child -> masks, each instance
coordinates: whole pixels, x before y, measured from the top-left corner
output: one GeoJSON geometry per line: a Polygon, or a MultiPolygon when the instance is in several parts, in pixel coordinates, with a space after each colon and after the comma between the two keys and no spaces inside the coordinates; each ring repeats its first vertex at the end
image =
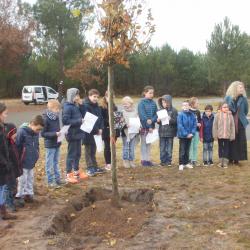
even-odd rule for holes
{"type": "Polygon", "coordinates": [[[34,191],[33,190],[34,180],[34,176],[33,169],[39,157],[39,134],[41,130],[42,130],[44,126],[44,122],[42,116],[38,115],[33,118],[29,124],[24,125],[18,130],[16,139],[16,143],[19,153],[21,161],[21,165],[23,170],[23,174],[18,178],[18,188],[17,192],[16,197],[19,201],[19,203],[23,204],[25,200],[25,202],[33,202],[34,191]]]}
{"type": "Polygon", "coordinates": [[[60,185],[64,184],[65,183],[61,180],[59,166],[59,157],[60,145],[62,144],[57,142],[58,136],[60,135],[59,130],[60,132],[60,123],[59,119],[60,103],[56,100],[49,100],[47,106],[48,109],[45,112],[44,117],[43,115],[44,121],[44,129],[43,129],[41,134],[44,139],[45,146],[46,152],[46,158],[45,169],[47,177],[48,187],[55,188],[56,188],[60,185]]]}
{"type": "Polygon", "coordinates": [[[213,159],[212,161],[213,155],[213,141],[214,141],[212,133],[213,124],[214,120],[214,116],[212,112],[213,111],[213,107],[210,105],[206,105],[205,110],[205,112],[204,112],[201,120],[200,135],[201,142],[203,142],[203,165],[205,166],[209,166],[213,165],[213,159]]]}
{"type": "Polygon", "coordinates": [[[94,139],[94,135],[101,135],[102,133],[103,125],[103,121],[100,108],[98,105],[99,91],[95,89],[91,89],[88,93],[88,97],[86,98],[84,103],[82,107],[81,106],[83,118],[86,112],[88,112],[98,117],[98,118],[90,134],[85,132],[84,133],[83,139],[83,143],[85,146],[85,157],[87,168],[87,175],[90,176],[94,176],[97,174],[101,174],[105,171],[101,168],[99,168],[96,159],[96,144],[94,139]]]}
{"type": "Polygon", "coordinates": [[[199,98],[193,97],[192,97],[189,102],[190,107],[190,111],[194,114],[196,118],[196,122],[197,126],[196,132],[193,136],[191,142],[189,155],[189,159],[190,163],[194,166],[196,166],[198,165],[197,161],[198,153],[199,133],[199,131],[201,124],[201,115],[199,110],[198,109],[198,104],[199,106],[198,99],[199,98]]]}
{"type": "Polygon", "coordinates": [[[134,164],[135,154],[135,147],[137,135],[138,134],[134,133],[128,134],[129,120],[131,118],[137,118],[138,114],[134,106],[134,103],[132,99],[128,96],[127,96],[122,99],[123,110],[122,113],[126,125],[125,125],[123,130],[122,130],[123,150],[123,164],[125,168],[136,167],[135,162],[134,164]]]}
{"type": "Polygon", "coordinates": [[[7,117],[8,113],[6,105],[4,103],[0,103],[0,155],[0,219],[6,220],[11,219],[16,219],[16,216],[13,216],[7,213],[5,205],[6,200],[5,196],[6,184],[8,183],[10,175],[10,167],[11,169],[9,158],[9,152],[6,135],[5,132],[4,123],[7,117]]]}
{"type": "Polygon", "coordinates": [[[159,124],[160,149],[160,154],[161,166],[171,166],[172,162],[173,141],[175,136],[176,136],[177,130],[177,119],[178,113],[176,109],[172,106],[172,97],[169,95],[165,95],[158,99],[158,101],[160,109],[166,109],[168,113],[169,119],[169,124],[163,126],[161,120],[157,120],[159,124]]]}
{"type": "Polygon", "coordinates": [[[14,201],[14,199],[16,192],[17,188],[17,184],[16,179],[22,175],[23,171],[21,167],[21,163],[20,163],[18,150],[16,144],[15,145],[17,129],[15,125],[11,123],[7,123],[9,124],[5,124],[5,130],[7,137],[8,146],[9,152],[9,157],[11,169],[11,174],[7,184],[6,191],[5,196],[6,194],[6,204],[7,208],[14,212],[16,211],[16,205],[14,201]]]}
{"type": "Polygon", "coordinates": [[[227,168],[229,159],[229,142],[235,139],[235,129],[234,120],[232,114],[229,110],[228,104],[225,102],[220,105],[220,106],[219,110],[215,116],[213,126],[213,138],[218,139],[219,157],[220,164],[217,166],[227,168]]]}
{"type": "Polygon", "coordinates": [[[66,138],[68,142],[68,148],[66,162],[66,182],[74,184],[74,183],[78,183],[79,178],[87,178],[84,174],[79,172],[79,163],[81,156],[81,147],[83,136],[83,132],[80,128],[82,124],[83,120],[82,115],[80,108],[81,101],[78,89],[74,88],[67,89],[67,100],[64,104],[63,108],[62,119],[63,125],[70,125],[66,138]],[[72,168],[74,172],[72,174],[72,168]]]}
{"type": "Polygon", "coordinates": [[[144,98],[139,102],[138,107],[138,112],[142,127],[141,132],[140,130],[141,136],[141,163],[143,167],[150,167],[154,166],[150,159],[150,154],[151,144],[147,144],[146,141],[146,137],[148,133],[152,133],[154,128],[155,128],[155,124],[157,121],[157,106],[154,100],[153,101],[154,93],[154,88],[151,86],[146,86],[145,88],[144,86],[143,94],[144,98]]]}
{"type": "Polygon", "coordinates": [[[177,118],[177,135],[179,139],[179,170],[182,171],[185,167],[188,168],[193,168],[192,164],[188,164],[189,160],[189,153],[191,142],[191,141],[197,130],[197,123],[195,115],[191,112],[189,108],[190,108],[189,103],[188,101],[184,101],[182,104],[182,110],[179,114],[177,118]]]}

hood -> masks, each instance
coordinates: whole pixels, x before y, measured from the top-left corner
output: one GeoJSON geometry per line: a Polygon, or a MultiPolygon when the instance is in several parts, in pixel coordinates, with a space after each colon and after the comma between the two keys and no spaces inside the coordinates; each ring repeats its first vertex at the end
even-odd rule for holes
{"type": "Polygon", "coordinates": [[[37,135],[30,127],[26,126],[21,126],[20,128],[24,130],[29,134],[33,136],[33,135],[37,135]]]}
{"type": "Polygon", "coordinates": [[[172,108],[172,96],[168,95],[164,95],[158,99],[158,103],[160,108],[164,108],[162,106],[162,100],[164,100],[170,103],[170,108],[172,108]]]}
{"type": "Polygon", "coordinates": [[[75,97],[75,96],[79,94],[79,90],[76,88],[71,88],[67,90],[67,102],[72,103],[74,103],[73,100],[75,97]]]}

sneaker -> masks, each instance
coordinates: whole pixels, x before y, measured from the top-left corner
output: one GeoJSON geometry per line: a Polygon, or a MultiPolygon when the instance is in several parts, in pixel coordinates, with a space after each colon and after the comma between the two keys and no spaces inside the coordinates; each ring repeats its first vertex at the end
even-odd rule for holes
{"type": "Polygon", "coordinates": [[[162,161],[159,165],[162,167],[168,166],[164,163],[162,161]]]}
{"type": "Polygon", "coordinates": [[[229,167],[227,166],[229,165],[225,164],[224,163],[223,168],[227,169],[229,167]]]}
{"type": "Polygon", "coordinates": [[[111,171],[112,169],[112,168],[111,164],[106,164],[105,168],[107,171],[111,171]]]}
{"type": "Polygon", "coordinates": [[[149,167],[154,167],[158,165],[152,162],[153,161],[149,161],[147,162],[149,167]]]}
{"type": "Polygon", "coordinates": [[[81,180],[89,178],[88,177],[88,175],[84,172],[80,170],[79,173],[79,177],[81,180]]]}
{"type": "Polygon", "coordinates": [[[130,167],[132,168],[136,168],[137,167],[135,163],[132,161],[128,162],[130,163],[130,167]]]}
{"type": "Polygon", "coordinates": [[[96,172],[94,167],[88,167],[86,172],[87,176],[92,177],[96,175],[96,172]]]}
{"type": "Polygon", "coordinates": [[[25,206],[25,202],[23,198],[19,197],[16,197],[14,201],[14,205],[17,207],[22,208],[25,206]]]}
{"type": "Polygon", "coordinates": [[[78,180],[74,177],[73,173],[68,173],[66,177],[66,183],[69,183],[74,184],[78,183],[78,180]]]}
{"type": "Polygon", "coordinates": [[[32,195],[25,195],[24,198],[25,202],[29,203],[33,203],[34,201],[34,200],[32,195]]]}
{"type": "Polygon", "coordinates": [[[149,161],[146,161],[142,160],[141,162],[141,166],[144,167],[149,167],[148,162],[149,161]]]}
{"type": "Polygon", "coordinates": [[[193,165],[189,163],[185,165],[186,168],[193,169],[193,165]]]}
{"type": "Polygon", "coordinates": [[[209,165],[212,166],[214,165],[213,161],[209,161],[209,165]]]}
{"type": "Polygon", "coordinates": [[[185,167],[185,166],[181,164],[180,166],[179,164],[179,171],[183,171],[185,167]]]}
{"type": "Polygon", "coordinates": [[[60,179],[56,181],[56,184],[60,186],[62,186],[66,184],[66,181],[62,180],[64,179],[60,179]]]}
{"type": "Polygon", "coordinates": [[[169,163],[168,162],[167,167],[172,167],[172,165],[173,164],[169,163]]]}
{"type": "Polygon", "coordinates": [[[96,174],[102,174],[106,172],[105,169],[97,167],[94,167],[94,170],[96,174]]]}
{"type": "Polygon", "coordinates": [[[126,168],[130,168],[130,164],[128,160],[123,160],[123,167],[126,168]]]}
{"type": "Polygon", "coordinates": [[[204,161],[203,164],[204,167],[207,167],[208,166],[208,162],[206,161],[204,161]]]}
{"type": "Polygon", "coordinates": [[[57,189],[61,187],[57,184],[53,183],[49,183],[48,186],[48,188],[53,189],[57,189]]]}
{"type": "Polygon", "coordinates": [[[17,209],[14,203],[12,204],[6,204],[7,211],[8,210],[11,212],[17,212],[17,209]]]}

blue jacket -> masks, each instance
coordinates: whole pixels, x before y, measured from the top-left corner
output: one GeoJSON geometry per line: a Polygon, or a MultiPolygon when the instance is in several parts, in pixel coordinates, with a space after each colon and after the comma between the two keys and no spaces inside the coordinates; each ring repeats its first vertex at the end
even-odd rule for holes
{"type": "Polygon", "coordinates": [[[182,111],[178,114],[177,121],[177,134],[178,138],[187,138],[188,134],[192,134],[195,135],[197,127],[197,121],[195,116],[192,112],[188,111],[182,111]]]}
{"type": "Polygon", "coordinates": [[[152,128],[154,128],[157,121],[157,106],[154,100],[144,98],[139,102],[138,107],[138,112],[142,127],[143,128],[147,129],[152,128]],[[152,120],[152,124],[151,125],[147,124],[147,120],[150,119],[152,120]]]}
{"type": "Polygon", "coordinates": [[[36,163],[39,158],[39,134],[36,134],[31,128],[27,127],[22,127],[18,129],[17,134],[16,141],[16,145],[18,149],[20,157],[20,160],[22,168],[28,169],[32,169],[34,168],[36,163]]]}
{"type": "Polygon", "coordinates": [[[90,134],[85,132],[83,132],[83,144],[91,144],[95,143],[94,139],[94,135],[98,134],[98,133],[101,128],[102,130],[104,126],[103,123],[102,112],[100,107],[99,107],[97,103],[95,104],[90,101],[89,98],[86,98],[83,105],[80,106],[80,109],[83,117],[85,116],[86,112],[88,112],[98,117],[98,118],[90,134]]]}
{"type": "Polygon", "coordinates": [[[214,141],[213,134],[212,134],[214,118],[214,116],[212,113],[210,117],[207,117],[207,116],[204,111],[201,121],[200,136],[203,140],[203,142],[205,142],[209,143],[214,141]]]}
{"type": "Polygon", "coordinates": [[[248,124],[249,123],[247,119],[248,111],[248,101],[246,97],[242,96],[239,96],[235,101],[231,96],[227,96],[226,95],[225,100],[229,106],[229,108],[233,114],[234,116],[237,112],[237,110],[239,110],[238,115],[241,122],[245,129],[248,124]]]}
{"type": "Polygon", "coordinates": [[[60,126],[59,115],[57,115],[47,110],[46,113],[43,114],[44,122],[44,127],[41,133],[41,136],[44,137],[45,148],[55,148],[60,147],[61,143],[58,143],[57,140],[57,135],[56,133],[60,131],[60,126]]]}
{"type": "Polygon", "coordinates": [[[83,137],[83,132],[80,128],[82,123],[82,114],[79,107],[73,103],[69,102],[65,102],[63,108],[62,119],[63,125],[70,125],[66,138],[68,141],[81,140],[83,137]]]}

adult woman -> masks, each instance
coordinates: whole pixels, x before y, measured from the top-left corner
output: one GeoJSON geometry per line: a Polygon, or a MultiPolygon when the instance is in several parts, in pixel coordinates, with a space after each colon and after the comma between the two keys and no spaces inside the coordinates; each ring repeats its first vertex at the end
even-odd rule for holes
{"type": "Polygon", "coordinates": [[[240,160],[247,160],[247,145],[246,132],[246,128],[249,123],[247,119],[248,109],[248,102],[244,85],[244,83],[236,81],[229,86],[226,94],[225,101],[229,104],[229,108],[233,115],[235,124],[235,134],[236,132],[235,140],[231,141],[229,151],[229,163],[238,165],[240,160]]]}

